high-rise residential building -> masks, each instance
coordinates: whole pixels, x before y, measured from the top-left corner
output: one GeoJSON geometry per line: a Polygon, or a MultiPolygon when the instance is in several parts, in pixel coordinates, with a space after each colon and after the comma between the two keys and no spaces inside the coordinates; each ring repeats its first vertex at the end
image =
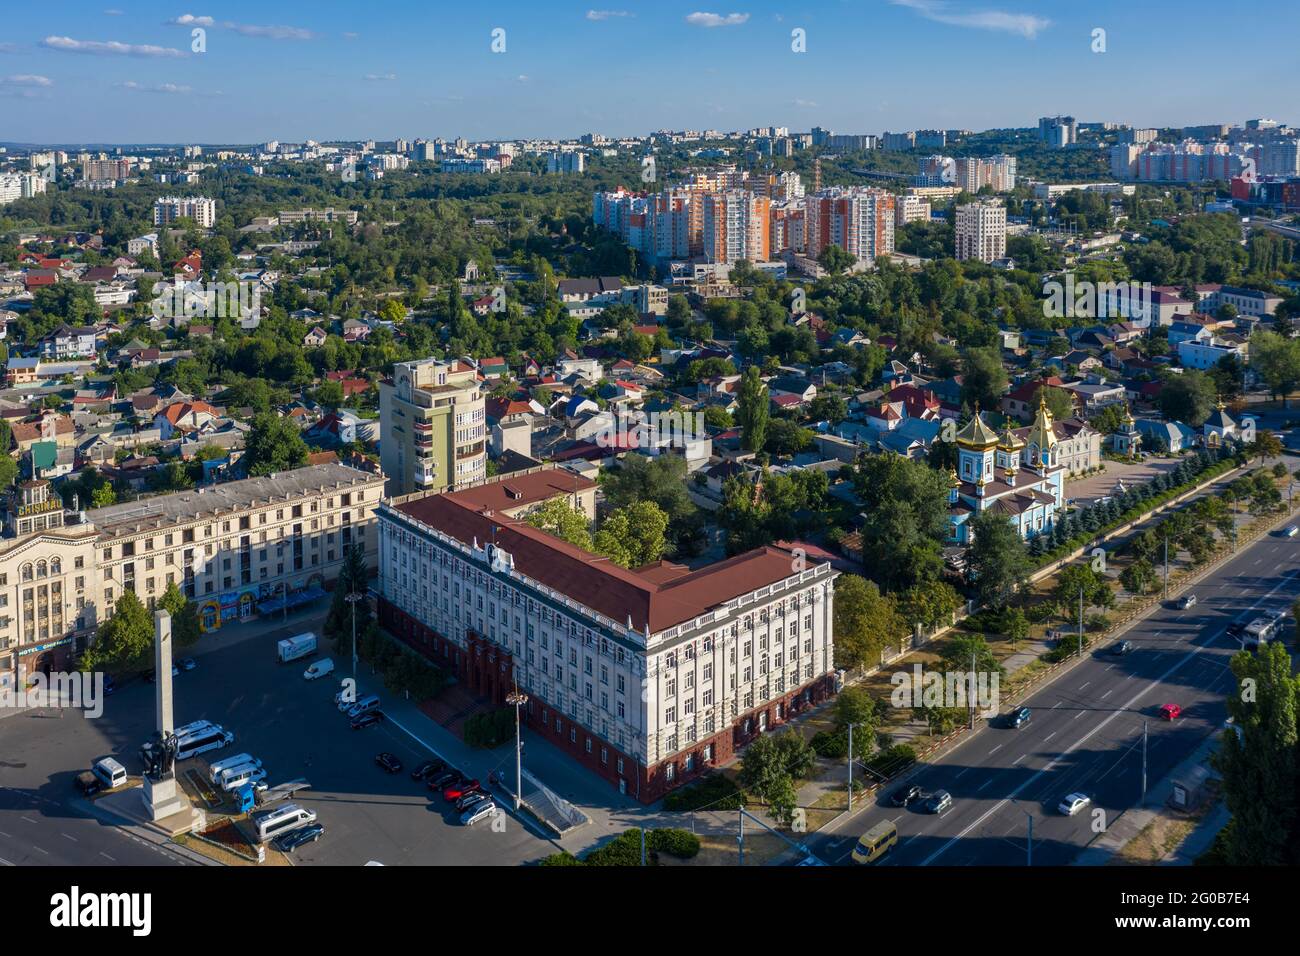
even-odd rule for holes
{"type": "Polygon", "coordinates": [[[947,144],[947,133],[943,130],[917,130],[914,135],[915,137],[914,141],[917,148],[944,148],[947,144]]]}
{"type": "Polygon", "coordinates": [[[1060,148],[1071,145],[1077,142],[1078,123],[1073,116],[1053,116],[1039,118],[1038,125],[1040,139],[1051,147],[1060,148]]]}
{"type": "Polygon", "coordinates": [[[153,222],[155,226],[164,225],[183,218],[192,219],[200,228],[211,228],[215,226],[216,214],[216,200],[202,197],[164,197],[156,200],[153,209],[153,222]]]}
{"type": "Polygon", "coordinates": [[[1145,145],[1157,139],[1157,130],[1152,128],[1136,128],[1124,127],[1117,132],[1117,142],[1121,144],[1128,144],[1145,145]]]}
{"type": "Polygon", "coordinates": [[[1143,147],[1134,143],[1121,143],[1111,147],[1109,155],[1111,174],[1118,179],[1125,180],[1136,178],[1137,157],[1142,153],[1143,147]]]}
{"type": "Polygon", "coordinates": [[[1233,147],[1221,142],[1201,143],[1188,140],[1177,144],[1153,143],[1137,155],[1133,177],[1140,181],[1169,182],[1200,182],[1210,180],[1228,180],[1240,173],[1247,164],[1245,160],[1251,159],[1249,147],[1233,147]]]}
{"type": "Polygon", "coordinates": [[[486,439],[485,400],[479,389],[474,366],[458,361],[430,359],[395,364],[391,378],[379,383],[383,439],[381,443],[381,465],[387,478],[386,491],[392,496],[457,487],[486,477],[486,439]]]}
{"type": "Polygon", "coordinates": [[[806,251],[805,216],[806,201],[801,198],[774,202],[771,208],[771,251],[774,256],[785,252],[802,253],[806,251]]]}
{"type": "Polygon", "coordinates": [[[380,508],[379,620],[396,637],[456,673],[461,686],[501,707],[515,690],[528,695],[519,714],[530,730],[621,792],[645,804],[731,760],[738,748],[834,695],[833,637],[834,570],[829,563],[793,561],[791,551],[769,545],[693,569],[663,560],[631,570],[527,524],[527,512],[558,498],[591,515],[594,510],[595,483],[552,466],[489,480],[461,490],[389,502],[380,508]]]}
{"type": "Polygon", "coordinates": [[[1258,175],[1287,177],[1300,175],[1300,139],[1291,138],[1275,140],[1263,143],[1252,152],[1257,164],[1258,175]]]}
{"type": "Polygon", "coordinates": [[[861,263],[869,265],[878,257],[894,250],[895,196],[884,190],[868,187],[831,187],[807,198],[805,206],[805,230],[807,255],[815,260],[829,245],[835,245],[854,256],[861,263]]]}
{"type": "Polygon", "coordinates": [[[132,162],[126,159],[111,160],[107,159],[92,159],[88,158],[82,160],[82,177],[85,182],[119,182],[130,178],[132,162]]]}
{"type": "Polygon", "coordinates": [[[899,228],[913,221],[929,221],[931,214],[931,203],[922,196],[908,194],[896,198],[895,211],[896,209],[895,224],[899,228]]]}
{"type": "Polygon", "coordinates": [[[30,198],[45,193],[47,186],[47,181],[42,175],[31,173],[17,173],[15,174],[0,174],[0,205],[4,205],[19,199],[30,198]]]}
{"type": "Polygon", "coordinates": [[[988,200],[957,206],[955,218],[955,257],[959,260],[976,260],[984,262],[992,262],[1006,257],[1006,207],[999,202],[988,200]]]}
{"type": "Polygon", "coordinates": [[[547,161],[547,173],[580,174],[585,171],[585,163],[586,157],[585,153],[573,151],[559,151],[548,154],[547,161]]]}
{"type": "Polygon", "coordinates": [[[705,194],[703,201],[703,253],[711,262],[728,264],[743,260],[754,262],[767,261],[770,257],[770,200],[742,189],[728,189],[723,191],[705,194]]]}
{"type": "Polygon", "coordinates": [[[917,146],[916,133],[910,131],[898,133],[885,132],[881,139],[882,148],[887,151],[904,151],[913,149],[917,146]]]}

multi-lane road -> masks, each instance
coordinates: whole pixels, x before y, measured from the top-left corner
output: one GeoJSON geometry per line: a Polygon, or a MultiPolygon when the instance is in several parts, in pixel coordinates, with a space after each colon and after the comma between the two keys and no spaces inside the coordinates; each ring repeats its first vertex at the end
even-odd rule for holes
{"type": "Polygon", "coordinates": [[[891,787],[851,817],[839,820],[807,841],[814,853],[831,864],[845,864],[859,835],[880,821],[895,820],[900,840],[884,865],[1026,865],[1029,819],[1033,819],[1033,865],[1066,865],[1119,814],[1139,802],[1142,787],[1143,727],[1147,727],[1147,778],[1150,785],[1173,769],[1226,720],[1224,700],[1234,681],[1227,662],[1240,646],[1224,632],[1232,621],[1248,621],[1261,609],[1287,609],[1300,592],[1300,537],[1291,540],[1275,533],[1260,538],[1188,589],[1199,598],[1195,606],[1184,611],[1172,600],[1161,605],[1123,634],[1136,648],[1124,657],[1111,656],[1104,646],[1023,701],[1032,709],[1031,722],[1014,731],[993,720],[936,762],[920,769],[908,781],[929,791],[948,790],[954,805],[940,816],[926,815],[919,808],[897,809],[886,803],[891,787]],[[1094,805],[1070,818],[1056,811],[1062,797],[1077,790],[1091,796],[1094,805]],[[1159,708],[1167,702],[1180,705],[1183,714],[1171,722],[1160,717],[1159,708]]]}

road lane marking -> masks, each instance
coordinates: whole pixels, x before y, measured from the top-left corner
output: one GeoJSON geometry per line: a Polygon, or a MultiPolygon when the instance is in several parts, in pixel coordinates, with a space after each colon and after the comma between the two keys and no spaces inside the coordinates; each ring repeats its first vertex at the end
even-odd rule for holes
{"type": "Polygon", "coordinates": [[[1050,741],[1056,734],[1057,732],[1056,733],[1055,731],[1050,734],[1044,739],[1044,742],[1050,741]]]}
{"type": "Polygon", "coordinates": [[[999,744],[987,753],[990,756],[1004,746],[1003,744],[999,744]]]}
{"type": "Polygon", "coordinates": [[[1012,767],[1017,765],[1029,755],[1027,754],[1023,754],[1019,757],[1013,762],[1012,767]]]}
{"type": "Polygon", "coordinates": [[[970,767],[966,767],[953,778],[958,779],[966,773],[972,768],[970,767]]]}
{"type": "Polygon", "coordinates": [[[992,783],[994,778],[990,778],[978,788],[976,792],[980,792],[992,783]]]}
{"type": "Polygon", "coordinates": [[[1077,689],[1081,691],[1085,689],[1091,682],[1092,681],[1087,681],[1077,689]]]}
{"type": "Polygon", "coordinates": [[[1054,710],[1058,708],[1062,705],[1063,701],[1058,701],[1057,703],[1053,705],[1051,709],[1054,710]]]}
{"type": "MultiPolygon", "coordinates": [[[[951,838],[920,863],[924,866],[930,864],[956,843],[985,822],[993,814],[998,811],[1053,768],[1062,760],[1132,706],[1137,700],[1157,687],[1186,663],[1201,654],[1205,647],[1198,647],[1188,652],[1148,685],[1134,694],[1124,706],[1117,709],[1100,723],[1018,787],[955,836],[951,838]]],[[[1290,584],[1295,571],[1287,573],[1286,578],[1248,610],[1253,610],[1279,590],[1290,584]]]]}
{"type": "Polygon", "coordinates": [[[73,837],[66,833],[59,834],[64,838],[72,842],[79,842],[73,837]]]}
{"type": "Polygon", "coordinates": [[[1081,718],[1085,715],[1086,711],[1080,710],[1073,719],[1076,720],[1081,718]]]}
{"type": "Polygon", "coordinates": [[[115,858],[103,851],[98,854],[113,862],[116,862],[115,858]]]}
{"type": "Polygon", "coordinates": [[[1100,699],[1104,700],[1107,697],[1113,692],[1113,688],[1111,689],[1106,691],[1106,693],[1102,695],[1100,699]]]}

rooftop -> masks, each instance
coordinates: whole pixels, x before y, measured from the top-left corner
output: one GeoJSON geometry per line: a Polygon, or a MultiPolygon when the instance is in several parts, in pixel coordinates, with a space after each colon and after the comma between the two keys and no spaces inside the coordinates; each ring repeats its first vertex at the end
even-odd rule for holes
{"type": "Polygon", "coordinates": [[[258,504],[289,500],[320,490],[340,490],[380,480],[376,476],[336,462],[305,467],[275,474],[219,484],[91,510],[87,516],[101,532],[111,534],[130,533],[128,529],[188,524],[206,515],[235,512],[258,504]]]}

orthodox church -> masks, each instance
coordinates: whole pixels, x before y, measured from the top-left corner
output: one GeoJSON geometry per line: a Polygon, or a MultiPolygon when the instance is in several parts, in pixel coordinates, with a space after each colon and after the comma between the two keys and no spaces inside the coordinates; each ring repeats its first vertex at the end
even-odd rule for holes
{"type": "Polygon", "coordinates": [[[1006,516],[1026,540],[1052,530],[1055,513],[1063,507],[1065,469],[1058,461],[1058,442],[1050,412],[1041,400],[1036,417],[1023,439],[1008,427],[1000,436],[984,421],[977,406],[973,419],[954,436],[958,447],[958,468],[950,473],[950,506],[951,540],[963,546],[971,542],[971,524],[975,515],[991,508],[1006,516]]]}

